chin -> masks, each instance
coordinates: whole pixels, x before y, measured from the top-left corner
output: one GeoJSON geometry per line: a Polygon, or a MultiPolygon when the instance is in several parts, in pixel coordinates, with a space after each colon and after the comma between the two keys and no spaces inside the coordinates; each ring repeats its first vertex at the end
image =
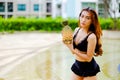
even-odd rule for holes
{"type": "Polygon", "coordinates": [[[84,27],[86,26],[81,24],[81,25],[79,26],[84,27]]]}
{"type": "Polygon", "coordinates": [[[81,28],[84,28],[86,26],[81,26],[81,28]]]}

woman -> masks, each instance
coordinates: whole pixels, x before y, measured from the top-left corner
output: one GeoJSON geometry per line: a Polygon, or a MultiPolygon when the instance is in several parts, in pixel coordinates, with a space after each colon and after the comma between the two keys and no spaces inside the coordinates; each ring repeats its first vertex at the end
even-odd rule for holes
{"type": "Polygon", "coordinates": [[[71,70],[73,71],[72,80],[97,80],[96,74],[99,72],[100,72],[100,70],[99,66],[94,59],[94,56],[97,56],[102,55],[102,51],[101,38],[102,33],[100,25],[98,19],[98,17],[95,11],[89,8],[85,8],[87,9],[83,9],[79,15],[79,21],[78,23],[79,27],[75,29],[74,35],[73,38],[73,43],[71,44],[66,44],[67,46],[71,51],[74,55],[76,60],[75,59],[75,63],[72,65],[71,70]]]}

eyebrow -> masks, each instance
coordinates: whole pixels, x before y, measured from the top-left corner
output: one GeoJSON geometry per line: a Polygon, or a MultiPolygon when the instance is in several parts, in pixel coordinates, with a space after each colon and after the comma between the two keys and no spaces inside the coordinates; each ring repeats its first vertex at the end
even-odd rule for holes
{"type": "MultiPolygon", "coordinates": [[[[83,14],[81,14],[81,16],[84,15],[84,16],[86,15],[83,14]]],[[[90,17],[92,16],[87,16],[85,17],[90,17]]]]}

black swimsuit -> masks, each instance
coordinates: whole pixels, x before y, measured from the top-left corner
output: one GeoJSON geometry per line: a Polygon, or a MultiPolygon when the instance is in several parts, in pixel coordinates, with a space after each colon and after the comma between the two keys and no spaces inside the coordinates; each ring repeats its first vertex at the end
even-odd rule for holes
{"type": "Polygon", "coordinates": [[[80,50],[81,51],[87,52],[87,43],[88,45],[87,39],[88,37],[91,33],[88,34],[81,42],[76,45],[75,43],[75,39],[80,29],[80,27],[75,35],[74,34],[73,41],[73,48],[75,49],[76,48],[80,50]]]}
{"type": "MultiPolygon", "coordinates": [[[[99,71],[100,73],[100,69],[99,66],[94,59],[93,57],[92,60],[89,62],[83,62],[76,60],[75,59],[75,63],[72,65],[71,70],[76,74],[80,76],[86,77],[89,76],[95,76],[99,71]]],[[[80,29],[80,27],[74,36],[73,39],[73,44],[74,50],[76,48],[80,50],[81,51],[87,52],[87,43],[88,45],[87,39],[88,37],[91,33],[88,34],[81,42],[76,45],[75,43],[75,39],[80,29]]]]}

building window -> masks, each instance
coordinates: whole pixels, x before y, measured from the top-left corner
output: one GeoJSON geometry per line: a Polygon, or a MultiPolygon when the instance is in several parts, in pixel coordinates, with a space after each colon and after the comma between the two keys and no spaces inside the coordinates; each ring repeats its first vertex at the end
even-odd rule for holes
{"type": "Polygon", "coordinates": [[[61,16],[61,4],[57,4],[57,12],[56,10],[57,16],[61,16]]]}
{"type": "Polygon", "coordinates": [[[59,9],[61,9],[61,4],[58,4],[57,7],[59,9]]]}
{"type": "Polygon", "coordinates": [[[25,11],[26,9],[26,5],[24,4],[18,4],[18,11],[25,11]]]}
{"type": "Polygon", "coordinates": [[[5,3],[4,2],[0,2],[0,12],[5,12],[5,3]]]}
{"type": "Polygon", "coordinates": [[[104,4],[99,4],[98,7],[98,14],[100,17],[104,17],[104,12],[105,12],[104,8],[104,4]]]}
{"type": "Polygon", "coordinates": [[[51,3],[46,3],[46,8],[47,6],[46,10],[49,14],[52,10],[52,8],[51,3]]]}
{"type": "Polygon", "coordinates": [[[92,2],[82,2],[82,8],[86,8],[89,7],[95,10],[96,10],[96,3],[92,2]]]}
{"type": "Polygon", "coordinates": [[[120,2],[119,4],[119,14],[120,12],[120,2]]]}
{"type": "Polygon", "coordinates": [[[8,2],[8,7],[7,5],[8,9],[8,12],[13,12],[13,3],[12,2],[8,2]]]}
{"type": "Polygon", "coordinates": [[[34,11],[39,11],[39,4],[34,4],[34,11]]]}

